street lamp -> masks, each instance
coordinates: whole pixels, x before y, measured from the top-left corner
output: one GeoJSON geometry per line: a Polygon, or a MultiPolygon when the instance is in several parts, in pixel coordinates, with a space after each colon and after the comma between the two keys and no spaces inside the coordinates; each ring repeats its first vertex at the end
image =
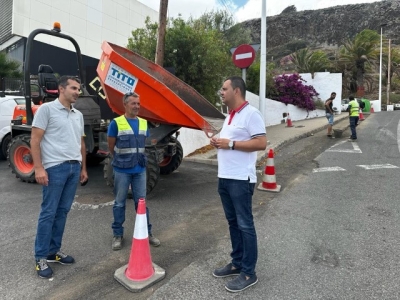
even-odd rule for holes
{"type": "Polygon", "coordinates": [[[387,23],[380,25],[380,61],[379,84],[379,107],[381,106],[382,102],[381,103],[382,85],[382,43],[383,27],[388,25],[387,24],[387,23]]]}
{"type": "Polygon", "coordinates": [[[391,39],[389,39],[388,50],[388,67],[387,65],[388,73],[387,90],[387,105],[389,105],[390,92],[391,82],[391,39]]]}

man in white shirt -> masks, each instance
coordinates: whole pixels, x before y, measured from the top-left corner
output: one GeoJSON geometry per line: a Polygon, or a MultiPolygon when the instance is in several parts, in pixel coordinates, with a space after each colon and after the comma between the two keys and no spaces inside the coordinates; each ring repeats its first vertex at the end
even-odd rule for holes
{"type": "Polygon", "coordinates": [[[213,275],[217,277],[240,275],[228,282],[225,287],[229,292],[239,292],[257,283],[258,280],[255,271],[257,259],[257,238],[253,220],[252,207],[252,197],[257,180],[256,171],[257,151],[266,149],[267,143],[265,125],[260,111],[253,107],[245,99],[246,87],[242,77],[232,76],[224,82],[220,92],[223,103],[228,107],[230,114],[226,118],[219,138],[212,138],[210,144],[218,149],[218,175],[219,179],[218,190],[229,226],[232,248],[231,256],[233,260],[227,266],[214,270],[213,275]]]}

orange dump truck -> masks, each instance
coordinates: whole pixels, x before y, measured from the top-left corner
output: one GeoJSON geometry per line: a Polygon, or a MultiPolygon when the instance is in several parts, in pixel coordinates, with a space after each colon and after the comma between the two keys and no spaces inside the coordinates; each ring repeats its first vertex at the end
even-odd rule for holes
{"type": "MultiPolygon", "coordinates": [[[[97,68],[97,72],[109,106],[116,113],[120,115],[125,113],[121,97],[126,93],[134,91],[140,95],[141,105],[139,116],[148,120],[150,131],[150,136],[147,140],[146,151],[148,159],[147,176],[147,191],[151,192],[158,180],[159,174],[169,174],[178,168],[183,158],[183,152],[181,144],[177,139],[179,128],[184,127],[202,130],[210,137],[218,133],[224,115],[220,112],[195,90],[160,66],[125,48],[103,41],[102,48],[103,52],[97,68]]],[[[105,176],[108,184],[113,186],[112,171],[109,158],[105,160],[105,176]]]]}
{"type": "MultiPolygon", "coordinates": [[[[161,174],[169,174],[178,168],[183,158],[183,149],[177,138],[181,127],[203,130],[210,137],[218,132],[225,116],[192,88],[161,67],[131,51],[119,46],[104,42],[102,46],[103,52],[97,68],[97,72],[109,106],[113,112],[119,115],[125,114],[121,99],[125,93],[134,91],[141,96],[141,107],[139,116],[148,120],[150,135],[146,142],[146,153],[148,158],[147,175],[147,190],[148,194],[155,186],[161,174]]],[[[86,87],[84,70],[80,48],[75,39],[68,35],[62,34],[60,24],[56,24],[52,30],[36,29],[28,36],[25,53],[24,72],[24,94],[26,101],[25,108],[21,107],[16,110],[14,119],[11,124],[11,139],[8,150],[8,161],[13,173],[20,179],[27,182],[35,182],[35,176],[33,162],[30,149],[30,138],[33,116],[38,106],[31,104],[31,99],[36,99],[36,103],[44,103],[58,98],[57,82],[51,66],[43,64],[39,65],[38,80],[35,89],[39,90],[39,97],[33,97],[32,89],[30,63],[31,50],[35,36],[39,34],[44,34],[68,40],[72,43],[75,49],[82,92],[74,106],[83,113],[85,125],[85,140],[88,162],[98,163],[104,160],[104,170],[107,184],[113,185],[112,167],[108,156],[107,137],[107,121],[102,119],[101,113],[97,96],[89,94],[86,87]]]]}

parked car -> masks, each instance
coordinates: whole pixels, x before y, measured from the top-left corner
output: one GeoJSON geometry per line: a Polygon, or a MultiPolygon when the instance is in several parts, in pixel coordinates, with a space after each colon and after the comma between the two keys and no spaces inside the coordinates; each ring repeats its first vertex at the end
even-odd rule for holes
{"type": "Polygon", "coordinates": [[[341,102],[341,111],[343,112],[347,111],[349,100],[350,99],[342,99],[341,102]]]}
{"type": "Polygon", "coordinates": [[[25,104],[25,99],[20,96],[16,96],[2,95],[0,98],[0,159],[4,160],[7,156],[7,151],[8,145],[11,139],[11,129],[10,125],[12,118],[15,106],[19,104],[25,104]]]}
{"type": "Polygon", "coordinates": [[[394,110],[400,110],[400,103],[395,103],[394,106],[394,110]]]}

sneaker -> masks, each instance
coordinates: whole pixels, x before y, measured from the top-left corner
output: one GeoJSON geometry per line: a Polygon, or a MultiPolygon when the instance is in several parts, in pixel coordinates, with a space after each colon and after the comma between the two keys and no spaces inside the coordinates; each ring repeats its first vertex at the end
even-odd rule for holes
{"type": "Polygon", "coordinates": [[[334,139],[336,137],[332,135],[327,135],[328,138],[330,138],[334,139]]]}
{"type": "Polygon", "coordinates": [[[75,261],[73,257],[69,255],[67,255],[60,251],[59,250],[56,254],[50,255],[47,258],[47,262],[56,263],[60,263],[64,265],[70,265],[74,263],[75,261]]]}
{"type": "Polygon", "coordinates": [[[348,141],[353,142],[354,142],[358,139],[354,138],[349,138],[348,141]]]}
{"type": "Polygon", "coordinates": [[[150,245],[157,247],[160,246],[160,240],[155,237],[151,234],[149,236],[149,241],[150,245]]]}
{"type": "Polygon", "coordinates": [[[232,280],[226,283],[225,287],[228,291],[233,292],[239,292],[244,290],[254,285],[258,282],[258,278],[255,274],[249,277],[251,278],[247,279],[246,280],[246,275],[242,273],[239,276],[232,280]]]}
{"type": "Polygon", "coordinates": [[[122,248],[122,244],[123,238],[122,236],[115,236],[113,237],[112,246],[112,250],[117,251],[115,250],[120,250],[122,248]]]}
{"type": "Polygon", "coordinates": [[[48,264],[46,259],[38,259],[40,260],[36,260],[36,263],[35,268],[39,277],[44,279],[51,278],[53,274],[53,272],[51,268],[48,264]]]}
{"type": "Polygon", "coordinates": [[[238,275],[240,274],[240,269],[235,268],[232,264],[233,263],[230,263],[224,267],[216,269],[213,272],[213,276],[219,278],[238,275]]]}

